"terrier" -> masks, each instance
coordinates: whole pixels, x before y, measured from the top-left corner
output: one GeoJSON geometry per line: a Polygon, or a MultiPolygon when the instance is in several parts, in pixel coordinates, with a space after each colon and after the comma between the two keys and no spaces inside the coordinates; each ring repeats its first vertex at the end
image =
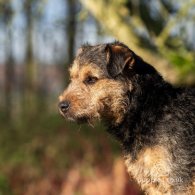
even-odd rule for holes
{"type": "Polygon", "coordinates": [[[75,59],[70,69],[70,77],[71,81],[67,88],[58,99],[60,100],[59,107],[60,113],[67,119],[79,122],[88,122],[90,125],[96,119],[102,119],[108,130],[121,144],[123,149],[126,166],[130,175],[139,185],[146,194],[153,195],[195,195],[195,89],[176,88],[164,80],[154,67],[144,61],[125,45],[119,42],[115,42],[107,44],[101,44],[93,46],[89,45],[84,45],[79,49],[75,59]]]}

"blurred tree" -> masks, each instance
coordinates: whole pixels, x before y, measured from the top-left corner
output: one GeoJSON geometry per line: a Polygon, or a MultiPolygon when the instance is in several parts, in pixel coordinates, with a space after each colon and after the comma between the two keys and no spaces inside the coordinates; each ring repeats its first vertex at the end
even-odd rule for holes
{"type": "Polygon", "coordinates": [[[75,53],[76,38],[77,26],[77,9],[78,1],[76,0],[64,0],[66,11],[65,18],[62,18],[62,23],[63,23],[65,27],[64,30],[64,34],[66,37],[67,38],[65,42],[66,42],[66,46],[67,50],[65,55],[66,57],[66,59],[62,58],[64,60],[59,63],[59,64],[63,65],[59,68],[64,72],[65,83],[69,82],[68,81],[68,69],[67,67],[64,71],[64,63],[66,67],[70,65],[72,63],[75,53]]]}
{"type": "Polygon", "coordinates": [[[0,6],[1,8],[0,9],[2,17],[2,22],[3,22],[5,26],[6,36],[6,44],[5,49],[6,47],[6,51],[7,57],[6,55],[5,70],[5,109],[6,119],[9,120],[12,118],[13,114],[13,92],[15,75],[13,58],[12,45],[12,24],[13,10],[12,10],[10,1],[4,1],[6,2],[1,2],[0,6]]]}
{"type": "MultiPolygon", "coordinates": [[[[194,15],[193,9],[195,9],[195,0],[189,0],[184,3],[175,0],[171,1],[163,0],[149,0],[151,1],[141,0],[136,1],[132,0],[113,0],[115,1],[107,0],[108,1],[100,0],[99,1],[93,0],[80,0],[83,5],[95,16],[104,27],[104,28],[118,39],[124,42],[147,60],[154,64],[158,61],[161,61],[159,68],[160,69],[167,67],[167,63],[174,64],[180,71],[184,77],[190,73],[195,69],[194,62],[194,53],[193,48],[189,49],[187,41],[183,38],[180,25],[179,27],[180,21],[188,22],[189,18],[193,22],[194,15]],[[161,60],[163,55],[167,60],[161,60]],[[156,55],[153,55],[154,51],[156,55]]],[[[171,74],[166,76],[173,81],[171,74]]]]}
{"type": "Polygon", "coordinates": [[[33,116],[37,110],[37,104],[38,106],[37,97],[37,77],[36,79],[37,73],[37,65],[35,61],[33,50],[34,45],[33,44],[34,40],[33,39],[33,32],[34,28],[33,27],[34,21],[36,18],[36,4],[38,0],[25,0],[24,3],[24,12],[26,20],[26,55],[25,59],[24,76],[24,105],[23,103],[24,114],[29,113],[33,116]]]}
{"type": "Polygon", "coordinates": [[[68,47],[68,59],[67,61],[69,65],[72,61],[74,57],[74,53],[76,37],[76,17],[77,9],[76,4],[77,6],[76,0],[64,0],[67,1],[67,9],[68,13],[67,14],[68,18],[66,22],[67,22],[67,35],[68,39],[67,37],[68,47]]]}

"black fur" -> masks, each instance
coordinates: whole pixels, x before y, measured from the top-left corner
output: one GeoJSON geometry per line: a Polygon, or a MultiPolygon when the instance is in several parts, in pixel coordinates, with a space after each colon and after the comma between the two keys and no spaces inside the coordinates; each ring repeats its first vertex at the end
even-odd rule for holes
{"type": "MultiPolygon", "coordinates": [[[[136,157],[140,150],[148,146],[159,145],[165,146],[168,149],[174,160],[174,173],[173,178],[184,178],[182,186],[188,186],[192,180],[195,169],[195,89],[176,88],[166,82],[154,68],[145,62],[139,57],[133,54],[135,61],[133,70],[125,71],[126,76],[131,80],[134,90],[128,93],[130,104],[124,120],[120,125],[114,126],[109,126],[108,131],[120,141],[124,149],[125,153],[130,153],[132,157],[136,160],[136,157]],[[129,136],[127,138],[127,131],[129,136]]],[[[181,188],[181,186],[175,186],[175,188],[181,188]]]]}
{"type": "Polygon", "coordinates": [[[115,43],[99,45],[94,47],[87,46],[83,47],[86,51],[78,54],[77,59],[81,60],[85,58],[84,62],[86,63],[86,59],[101,67],[108,76],[114,79],[119,79],[130,80],[133,87],[133,91],[126,91],[129,99],[129,106],[123,121],[119,124],[111,125],[110,121],[106,122],[108,128],[108,132],[115,136],[120,142],[126,153],[130,153],[134,160],[136,160],[137,155],[143,148],[157,145],[161,145],[167,148],[173,159],[173,178],[184,178],[182,185],[175,185],[175,191],[179,191],[191,184],[194,175],[195,167],[195,89],[176,88],[164,80],[161,76],[152,66],[145,62],[132,51],[129,48],[130,55],[134,60],[132,67],[128,67],[128,64],[123,66],[125,62],[124,56],[114,54],[110,49],[110,56],[107,56],[106,51],[114,45],[118,45],[127,49],[128,47],[121,43],[115,42],[115,43]]]}

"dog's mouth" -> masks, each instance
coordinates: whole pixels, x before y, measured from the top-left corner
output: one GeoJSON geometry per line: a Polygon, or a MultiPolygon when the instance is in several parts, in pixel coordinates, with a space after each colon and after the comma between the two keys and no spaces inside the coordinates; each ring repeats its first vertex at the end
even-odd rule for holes
{"type": "Polygon", "coordinates": [[[90,120],[90,118],[85,116],[81,116],[83,117],[78,117],[74,120],[79,124],[88,123],[90,120]]]}
{"type": "Polygon", "coordinates": [[[93,123],[94,119],[93,118],[88,116],[83,116],[85,115],[81,116],[72,115],[69,113],[64,113],[60,111],[59,111],[62,116],[66,119],[70,121],[77,122],[79,124],[87,123],[91,125],[93,123]]]}

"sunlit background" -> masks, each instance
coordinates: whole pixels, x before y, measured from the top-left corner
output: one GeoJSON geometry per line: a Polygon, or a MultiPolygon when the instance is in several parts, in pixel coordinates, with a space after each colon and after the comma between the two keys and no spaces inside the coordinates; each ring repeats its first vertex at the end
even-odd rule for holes
{"type": "Polygon", "coordinates": [[[147,61],[155,66],[167,80],[176,85],[195,86],[195,0],[189,0],[64,0],[0,0],[0,139],[0,195],[111,195],[137,195],[135,184],[129,181],[123,162],[120,146],[106,132],[104,128],[99,123],[93,128],[88,126],[74,124],[66,121],[59,115],[57,106],[58,102],[58,96],[68,83],[68,69],[79,46],[87,42],[92,44],[110,42],[118,39],[127,45],[147,61]]]}

